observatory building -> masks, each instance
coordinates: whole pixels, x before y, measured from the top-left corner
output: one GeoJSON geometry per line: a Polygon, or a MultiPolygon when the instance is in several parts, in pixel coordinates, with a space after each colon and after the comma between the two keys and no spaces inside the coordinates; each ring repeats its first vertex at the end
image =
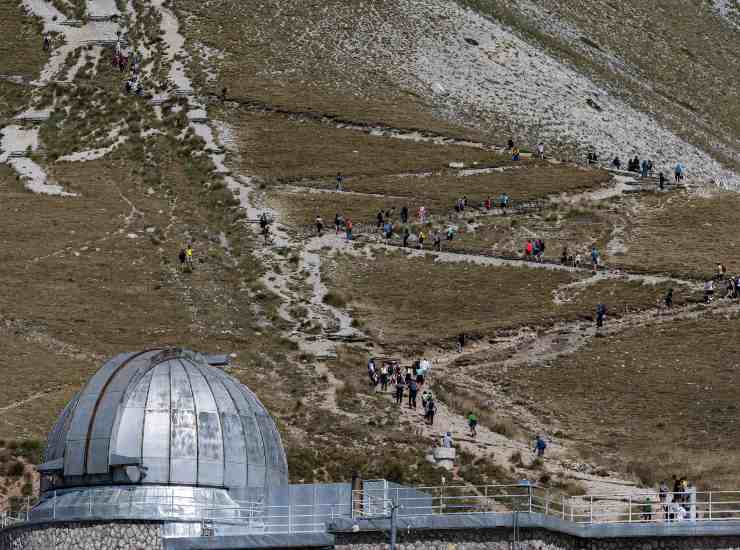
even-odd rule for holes
{"type": "Polygon", "coordinates": [[[352,518],[359,508],[381,515],[386,514],[387,492],[392,489],[398,499],[400,487],[381,480],[363,482],[289,485],[285,452],[275,422],[252,391],[218,367],[219,359],[176,347],[121,354],[106,362],[64,409],[49,435],[43,464],[37,467],[41,475],[41,499],[18,517],[0,516],[0,548],[14,550],[81,549],[160,550],[164,548],[204,548],[329,547],[332,541],[326,526],[339,518],[352,518]],[[353,502],[353,490],[360,496],[360,502],[353,502]]]}

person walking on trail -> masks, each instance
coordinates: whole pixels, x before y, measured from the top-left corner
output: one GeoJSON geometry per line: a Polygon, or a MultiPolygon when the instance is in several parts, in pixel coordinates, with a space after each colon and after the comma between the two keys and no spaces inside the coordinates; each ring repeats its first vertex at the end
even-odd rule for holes
{"type": "Polygon", "coordinates": [[[408,404],[409,408],[416,409],[417,403],[417,399],[418,387],[416,381],[412,378],[408,385],[408,389],[409,393],[408,398],[408,404]]]}
{"type": "Polygon", "coordinates": [[[388,221],[387,220],[384,224],[383,229],[384,235],[387,242],[389,244],[393,234],[393,228],[392,224],[388,221]]]}
{"type": "Polygon", "coordinates": [[[537,146],[537,148],[538,156],[540,160],[544,160],[545,158],[545,147],[543,142],[539,142],[537,146]]]}
{"type": "Polygon", "coordinates": [[[427,425],[434,425],[434,417],[436,413],[437,407],[436,409],[436,404],[433,397],[430,397],[427,403],[425,413],[425,417],[427,425]]]}
{"type": "Polygon", "coordinates": [[[407,206],[403,206],[400,212],[401,223],[405,225],[408,221],[408,208],[407,206]]]}
{"type": "Polygon", "coordinates": [[[408,228],[409,227],[404,227],[403,230],[403,247],[406,248],[408,244],[408,240],[410,236],[410,232],[408,228]]]}
{"type": "Polygon", "coordinates": [[[704,282],[704,303],[708,304],[713,301],[714,290],[714,286],[713,281],[710,279],[704,282]]]}
{"type": "Polygon", "coordinates": [[[418,235],[418,247],[419,249],[423,249],[424,241],[426,237],[424,232],[425,231],[421,230],[418,235]]]}
{"type": "Polygon", "coordinates": [[[381,374],[380,378],[381,384],[381,392],[387,392],[389,379],[389,369],[388,365],[384,363],[381,369],[381,374]]]}
{"type": "Polygon", "coordinates": [[[441,236],[439,231],[435,231],[433,238],[433,246],[435,251],[440,252],[441,252],[441,236]]]}
{"type": "Polygon", "coordinates": [[[342,224],[342,219],[339,213],[336,213],[334,218],[335,232],[338,235],[340,232],[342,224]]]}
{"type": "Polygon", "coordinates": [[[50,49],[50,43],[51,45],[50,36],[48,32],[43,34],[43,51],[47,51],[47,53],[50,49]]]}
{"type": "Polygon", "coordinates": [[[190,243],[188,243],[188,244],[185,251],[187,270],[192,271],[193,269],[193,251],[192,247],[190,243]]]}
{"type": "Polygon", "coordinates": [[[180,267],[180,271],[184,272],[185,271],[186,263],[186,252],[184,248],[181,248],[179,252],[178,257],[180,267]]]}
{"type": "Polygon", "coordinates": [[[318,237],[321,237],[323,234],[323,221],[320,215],[317,215],[315,222],[318,237]]]}
{"type": "Polygon", "coordinates": [[[536,453],[537,457],[540,458],[544,457],[545,451],[547,447],[547,444],[544,439],[541,435],[536,435],[535,447],[532,453],[536,453]]]}
{"type": "Polygon", "coordinates": [[[525,259],[531,259],[532,256],[534,252],[534,246],[531,240],[527,240],[526,244],[525,245],[525,259]]]}
{"type": "Polygon", "coordinates": [[[442,447],[445,448],[452,448],[454,444],[454,442],[450,432],[448,431],[443,435],[442,440],[442,447]]]}
{"type": "Polygon", "coordinates": [[[403,377],[397,376],[395,388],[396,388],[396,403],[399,407],[402,403],[404,394],[405,387],[405,383],[403,377]]]}
{"type": "Polygon", "coordinates": [[[462,353],[464,349],[465,343],[465,335],[464,333],[460,333],[457,339],[457,349],[458,353],[462,353]]]}
{"type": "Polygon", "coordinates": [[[673,289],[669,288],[666,295],[664,299],[664,303],[666,308],[671,309],[673,305],[673,289]]]}
{"type": "Polygon", "coordinates": [[[598,303],[596,310],[596,324],[597,328],[602,328],[606,315],[607,311],[606,306],[602,303],[598,303]]]}
{"type": "Polygon", "coordinates": [[[346,237],[347,241],[352,241],[353,239],[352,228],[353,230],[353,224],[350,218],[347,218],[346,222],[345,223],[346,233],[346,237]]]}
{"type": "Polygon", "coordinates": [[[343,186],[344,177],[339,172],[336,177],[336,191],[339,192],[343,191],[344,187],[343,186]]]}
{"type": "Polygon", "coordinates": [[[477,436],[477,427],[478,419],[476,414],[472,411],[467,415],[468,424],[470,431],[470,436],[474,438],[477,436]]]}
{"type": "Polygon", "coordinates": [[[665,185],[666,181],[666,178],[663,172],[661,171],[659,174],[659,188],[660,190],[664,190],[665,185]]]}
{"type": "Polygon", "coordinates": [[[270,230],[269,225],[265,225],[265,226],[262,232],[264,240],[264,245],[268,245],[270,241],[270,230]]]}
{"type": "Polygon", "coordinates": [[[620,170],[622,162],[618,156],[616,156],[613,160],[611,164],[612,167],[617,170],[620,170]]]}
{"type": "Polygon", "coordinates": [[[599,263],[599,258],[600,256],[598,250],[595,245],[593,245],[591,251],[591,255],[592,269],[594,273],[596,273],[598,269],[599,263]]]}
{"type": "Polygon", "coordinates": [[[384,225],[384,218],[382,210],[379,210],[376,216],[376,220],[377,220],[376,224],[376,228],[379,229],[383,227],[384,225]]]}

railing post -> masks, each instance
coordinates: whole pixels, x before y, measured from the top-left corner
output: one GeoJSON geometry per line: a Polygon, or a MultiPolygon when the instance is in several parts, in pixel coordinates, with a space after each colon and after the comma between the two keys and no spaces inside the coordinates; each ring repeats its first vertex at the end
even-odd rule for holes
{"type": "Polygon", "coordinates": [[[545,493],[545,515],[546,517],[549,513],[549,495],[547,491],[545,493]]]}
{"type": "Polygon", "coordinates": [[[573,497],[570,497],[569,501],[571,513],[570,514],[571,518],[571,522],[574,522],[574,512],[573,501],[573,497]]]}
{"type": "Polygon", "coordinates": [[[593,523],[593,495],[590,495],[589,499],[589,523],[593,523]]]}
{"type": "Polygon", "coordinates": [[[565,520],[566,516],[566,511],[565,496],[563,495],[562,494],[561,499],[562,519],[565,520]]]}
{"type": "Polygon", "coordinates": [[[30,497],[29,495],[26,499],[26,522],[28,522],[30,518],[30,497]]]}
{"type": "Polygon", "coordinates": [[[292,514],[293,508],[289,503],[288,508],[288,518],[289,526],[288,524],[289,530],[289,534],[292,534],[293,530],[293,521],[292,514]]]}
{"type": "Polygon", "coordinates": [[[56,511],[57,495],[57,491],[55,490],[53,494],[52,509],[52,519],[56,520],[56,511]]]}
{"type": "Polygon", "coordinates": [[[628,495],[628,522],[632,522],[632,494],[628,495]]]}
{"type": "Polygon", "coordinates": [[[528,487],[528,503],[529,513],[533,512],[532,511],[532,487],[530,484],[528,487]]]}
{"type": "Polygon", "coordinates": [[[712,510],[713,506],[712,495],[712,491],[709,491],[709,504],[708,502],[709,508],[709,520],[712,520],[712,510]]]}

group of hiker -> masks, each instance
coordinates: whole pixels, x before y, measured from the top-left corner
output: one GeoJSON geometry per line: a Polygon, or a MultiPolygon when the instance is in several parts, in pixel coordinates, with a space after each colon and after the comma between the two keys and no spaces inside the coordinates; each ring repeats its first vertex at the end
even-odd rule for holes
{"type": "Polygon", "coordinates": [[[704,303],[708,304],[712,302],[724,286],[725,293],[723,297],[733,299],[740,299],[740,275],[734,275],[728,274],[726,266],[722,263],[718,263],[713,277],[706,280],[704,284],[704,303]]]}
{"type": "MultiPolygon", "coordinates": [[[[658,490],[658,497],[660,505],[660,510],[664,521],[683,521],[688,520],[693,521],[697,519],[697,489],[693,482],[689,481],[684,477],[679,478],[674,475],[672,489],[664,480],[660,482],[658,490]]],[[[643,510],[641,519],[644,521],[653,521],[657,519],[655,511],[653,508],[651,497],[647,497],[643,506],[643,510]]]]}
{"type": "MultiPolygon", "coordinates": [[[[396,404],[401,407],[404,402],[404,395],[407,391],[407,406],[411,409],[417,409],[417,400],[419,396],[419,390],[425,387],[426,377],[431,369],[431,362],[425,359],[417,359],[408,367],[402,368],[398,360],[386,359],[379,366],[376,358],[372,357],[368,362],[367,368],[370,385],[374,390],[384,392],[388,391],[389,387],[393,388],[396,404]]],[[[434,425],[434,419],[437,409],[434,397],[430,389],[426,388],[421,392],[420,403],[426,424],[434,425]]]]}

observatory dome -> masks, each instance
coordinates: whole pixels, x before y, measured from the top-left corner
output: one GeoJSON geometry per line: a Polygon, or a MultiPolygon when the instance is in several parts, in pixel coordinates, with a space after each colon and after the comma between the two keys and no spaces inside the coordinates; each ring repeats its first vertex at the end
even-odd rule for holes
{"type": "Polygon", "coordinates": [[[220,369],[210,366],[202,355],[178,348],[120,354],[107,362],[65,408],[49,436],[44,464],[38,468],[44,476],[43,491],[98,486],[185,486],[227,490],[231,499],[262,499],[270,487],[287,485],[287,464],[280,436],[272,419],[266,409],[249,389],[220,369]]]}

